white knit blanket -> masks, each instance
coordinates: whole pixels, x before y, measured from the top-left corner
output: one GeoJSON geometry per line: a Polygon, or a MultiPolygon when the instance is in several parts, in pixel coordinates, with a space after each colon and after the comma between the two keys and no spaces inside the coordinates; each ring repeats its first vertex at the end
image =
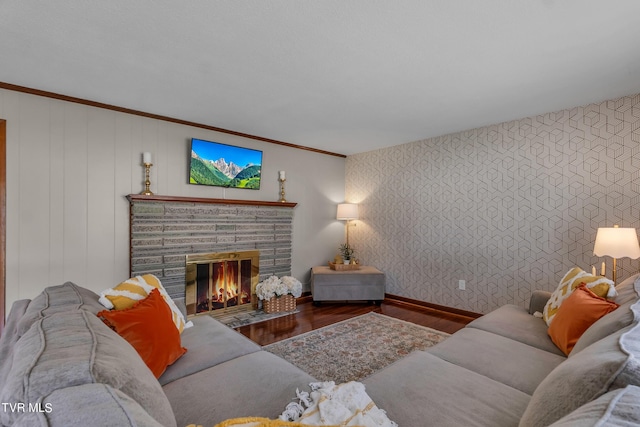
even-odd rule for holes
{"type": "Polygon", "coordinates": [[[384,411],[378,408],[365,391],[365,386],[358,382],[349,382],[337,385],[333,381],[310,383],[311,393],[296,390],[297,398],[287,406],[285,411],[280,415],[280,420],[300,422],[306,425],[319,426],[331,425],[377,427],[397,427],[397,424],[389,419],[384,411]]]}

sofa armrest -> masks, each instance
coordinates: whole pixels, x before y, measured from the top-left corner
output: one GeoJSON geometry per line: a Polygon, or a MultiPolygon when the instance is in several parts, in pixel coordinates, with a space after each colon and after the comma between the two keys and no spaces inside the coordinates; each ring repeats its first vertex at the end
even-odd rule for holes
{"type": "Polygon", "coordinates": [[[545,305],[551,296],[551,292],[539,290],[535,290],[532,294],[530,301],[529,308],[529,314],[533,315],[536,311],[542,313],[545,305]]]}

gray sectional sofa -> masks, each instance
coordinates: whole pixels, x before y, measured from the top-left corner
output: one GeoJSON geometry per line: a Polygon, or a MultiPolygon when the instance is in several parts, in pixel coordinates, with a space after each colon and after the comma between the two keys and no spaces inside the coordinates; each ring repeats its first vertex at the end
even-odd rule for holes
{"type": "Polygon", "coordinates": [[[549,426],[640,425],[640,306],[638,302],[640,289],[640,275],[636,275],[617,285],[619,308],[595,322],[581,337],[567,358],[547,335],[547,323],[532,314],[542,311],[551,293],[535,291],[528,310],[514,305],[506,305],[472,322],[443,342],[423,352],[416,352],[364,380],[367,392],[378,406],[386,410],[389,417],[401,426],[549,426]]]}
{"type": "Polygon", "coordinates": [[[189,350],[157,380],[130,345],[94,315],[105,308],[98,303],[99,296],[91,291],[71,283],[49,287],[32,300],[21,300],[14,303],[9,315],[5,331],[0,339],[0,402],[25,404],[23,410],[17,407],[0,410],[0,426],[184,426],[194,424],[210,427],[228,418],[255,416],[278,416],[295,395],[296,387],[303,387],[316,380],[284,360],[269,353],[242,335],[208,316],[200,316],[192,319],[194,326],[184,330],[181,336],[182,346],[189,350]]]}
{"type": "MultiPolygon", "coordinates": [[[[102,309],[95,293],[71,283],[47,288],[34,299],[17,301],[11,309],[6,328],[0,340],[0,401],[14,405],[0,410],[0,426],[185,426],[192,423],[208,427],[229,418],[255,416],[276,418],[295,395],[296,388],[304,389],[315,379],[206,315],[193,319],[195,326],[182,332],[182,345],[189,350],[157,380],[132,347],[94,315],[102,309]]],[[[633,425],[640,422],[640,368],[638,361],[640,342],[638,292],[640,281],[636,275],[618,286],[620,308],[599,320],[583,334],[570,356],[566,358],[548,337],[545,322],[531,313],[542,310],[549,293],[535,292],[528,311],[510,304],[478,319],[431,349],[414,353],[363,380],[368,394],[400,426],[547,426],[633,425]]]]}

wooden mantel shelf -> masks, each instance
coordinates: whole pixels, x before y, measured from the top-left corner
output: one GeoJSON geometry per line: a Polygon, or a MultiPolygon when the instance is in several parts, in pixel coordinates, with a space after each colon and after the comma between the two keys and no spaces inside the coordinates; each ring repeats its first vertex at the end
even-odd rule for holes
{"type": "Polygon", "coordinates": [[[204,198],[187,197],[175,196],[168,196],[154,195],[150,196],[141,194],[128,194],[127,199],[131,202],[142,202],[146,201],[155,202],[167,202],[190,203],[220,204],[243,205],[259,206],[282,207],[294,208],[297,204],[292,202],[265,201],[228,199],[204,198]]]}

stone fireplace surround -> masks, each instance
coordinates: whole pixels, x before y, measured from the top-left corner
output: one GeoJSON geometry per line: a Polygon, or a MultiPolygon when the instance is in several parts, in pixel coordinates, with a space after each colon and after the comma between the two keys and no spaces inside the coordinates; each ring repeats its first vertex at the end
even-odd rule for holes
{"type": "Polygon", "coordinates": [[[260,281],[271,275],[291,275],[292,232],[293,210],[297,203],[242,200],[216,199],[130,194],[128,198],[130,205],[130,275],[154,274],[159,277],[170,296],[174,299],[184,301],[186,281],[186,255],[251,250],[260,251],[259,274],[260,281]]]}

